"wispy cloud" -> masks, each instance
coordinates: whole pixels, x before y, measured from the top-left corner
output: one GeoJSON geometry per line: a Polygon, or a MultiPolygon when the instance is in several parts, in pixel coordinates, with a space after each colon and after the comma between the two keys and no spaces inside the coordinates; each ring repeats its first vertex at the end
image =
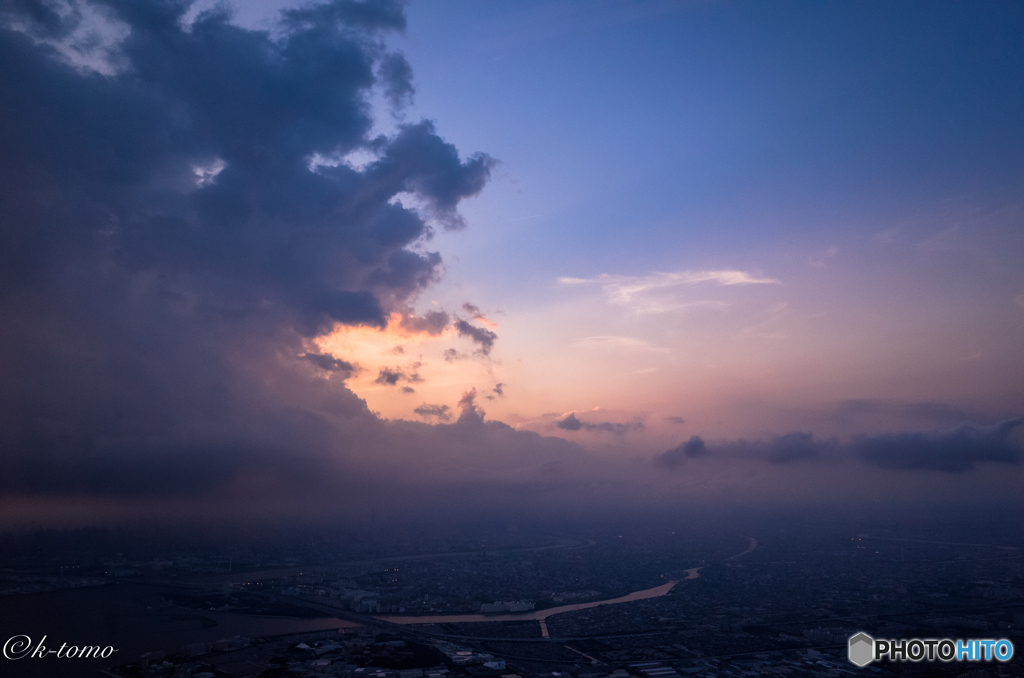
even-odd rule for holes
{"type": "Polygon", "coordinates": [[[839,251],[837,246],[833,245],[824,251],[819,257],[813,258],[809,261],[809,265],[816,268],[822,268],[826,267],[829,261],[835,258],[839,251]]]}
{"type": "Polygon", "coordinates": [[[699,271],[660,272],[644,276],[621,276],[602,274],[594,278],[559,277],[558,282],[564,285],[599,285],[606,293],[610,302],[620,305],[633,307],[638,313],[660,313],[691,308],[725,308],[724,302],[709,300],[696,300],[681,298],[679,292],[684,288],[704,283],[712,283],[725,286],[759,284],[780,284],[779,280],[744,271],[734,270],[706,270],[699,271]]]}
{"type": "Polygon", "coordinates": [[[629,337],[609,335],[598,335],[584,338],[571,343],[572,347],[630,350],[663,353],[671,353],[668,348],[653,345],[643,340],[629,337]]]}

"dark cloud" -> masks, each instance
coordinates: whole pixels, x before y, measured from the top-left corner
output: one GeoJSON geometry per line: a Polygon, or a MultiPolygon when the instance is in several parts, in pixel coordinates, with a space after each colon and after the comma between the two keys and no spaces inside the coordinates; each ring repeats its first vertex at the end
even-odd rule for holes
{"type": "MultiPolygon", "coordinates": [[[[882,469],[931,470],[954,474],[969,472],[982,463],[1019,465],[1024,457],[1024,451],[1013,436],[1015,430],[1024,424],[1024,418],[1018,418],[990,427],[962,426],[951,431],[937,432],[904,432],[874,435],[857,435],[844,443],[834,439],[817,440],[810,432],[793,432],[765,439],[725,441],[706,446],[701,438],[694,436],[686,443],[654,457],[655,464],[675,469],[687,458],[699,456],[713,452],[717,456],[760,460],[775,464],[786,464],[816,459],[831,461],[858,459],[882,469]]],[[[569,422],[570,430],[578,430],[582,422],[569,422]]]]}
{"type": "Polygon", "coordinates": [[[980,428],[964,426],[950,432],[933,434],[919,433],[902,433],[872,436],[855,436],[851,442],[853,452],[870,463],[879,467],[897,469],[927,469],[950,473],[963,473],[971,470],[981,463],[1020,464],[1022,456],[1021,447],[1010,438],[1013,431],[1024,423],[1024,419],[1013,419],[990,428],[980,428]]]}
{"type": "Polygon", "coordinates": [[[389,197],[401,191],[409,191],[421,196],[427,201],[430,214],[441,222],[446,230],[461,230],[465,225],[455,210],[460,199],[479,193],[488,179],[495,161],[485,154],[476,154],[463,163],[455,147],[441,139],[430,121],[407,126],[388,144],[381,158],[367,167],[366,172],[372,179],[375,187],[388,193],[389,197]]]}
{"type": "Polygon", "coordinates": [[[567,417],[555,423],[555,426],[560,429],[570,431],[577,431],[583,429],[583,423],[577,418],[576,418],[574,413],[570,413],[567,417]]]}
{"type": "Polygon", "coordinates": [[[406,23],[404,12],[404,3],[397,0],[381,0],[377,2],[365,2],[354,0],[337,0],[322,4],[310,4],[299,8],[287,9],[282,12],[282,22],[294,30],[309,30],[324,25],[331,26],[340,25],[353,28],[370,29],[385,27],[400,31],[405,29],[406,23]]]}
{"type": "Polygon", "coordinates": [[[405,394],[411,394],[415,393],[415,389],[411,387],[407,386],[403,386],[400,391],[405,394]]]}
{"type": "Polygon", "coordinates": [[[815,440],[813,434],[809,432],[791,432],[786,434],[752,442],[742,440],[737,442],[735,446],[737,454],[760,458],[775,464],[783,464],[818,457],[823,453],[836,447],[836,442],[832,440],[815,440]]]}
{"type": "Polygon", "coordinates": [[[484,328],[477,327],[462,319],[457,319],[454,324],[459,336],[467,337],[480,346],[479,351],[484,355],[488,355],[493,347],[494,343],[498,337],[495,333],[484,328]]]}
{"type": "Polygon", "coordinates": [[[667,468],[676,468],[684,463],[686,459],[700,457],[706,455],[708,451],[704,441],[699,437],[694,435],[686,442],[659,455],[655,459],[656,463],[667,468]]]}
{"type": "MultiPolygon", "coordinates": [[[[401,382],[412,383],[419,383],[424,381],[416,371],[407,372],[401,368],[395,367],[396,368],[385,367],[380,370],[378,376],[373,382],[381,385],[393,386],[397,385],[401,382]]],[[[414,370],[420,366],[420,363],[413,363],[411,367],[414,370]]],[[[412,392],[411,390],[404,392],[412,392]]]]}
{"type": "Polygon", "coordinates": [[[484,418],[485,412],[477,407],[476,400],[477,393],[475,387],[463,393],[457,405],[460,411],[460,414],[457,423],[470,425],[481,424],[484,422],[484,418]]]}
{"type": "Polygon", "coordinates": [[[788,464],[822,457],[839,449],[839,443],[834,440],[817,440],[810,432],[791,432],[786,434],[751,441],[743,439],[719,442],[708,445],[701,437],[694,435],[684,443],[655,457],[654,462],[658,465],[670,468],[678,468],[688,459],[703,457],[713,454],[720,457],[758,460],[774,464],[788,464]]]}
{"type": "Polygon", "coordinates": [[[602,422],[595,424],[584,422],[584,428],[588,430],[593,430],[616,433],[620,435],[630,431],[639,431],[645,429],[645,424],[642,419],[638,418],[632,421],[623,423],[609,422],[602,422]]]}
{"type": "Polygon", "coordinates": [[[493,393],[500,397],[504,397],[504,390],[505,384],[501,383],[497,383],[493,389],[493,393]]]}
{"type": "Polygon", "coordinates": [[[342,360],[330,355],[317,353],[305,353],[301,357],[321,369],[329,372],[342,374],[347,378],[358,372],[360,368],[352,363],[342,360]]]}
{"type": "Polygon", "coordinates": [[[469,357],[467,354],[461,352],[453,348],[449,348],[451,349],[446,349],[443,353],[444,358],[446,362],[451,363],[456,361],[465,359],[469,357]]]}
{"type": "Polygon", "coordinates": [[[400,110],[410,104],[415,93],[415,89],[412,83],[412,68],[401,54],[394,53],[385,56],[381,61],[378,70],[378,75],[384,86],[384,93],[392,107],[400,110]]]}
{"type": "Polygon", "coordinates": [[[577,418],[573,412],[569,415],[560,421],[555,422],[555,426],[560,429],[570,431],[576,431],[583,430],[616,433],[614,434],[622,435],[629,431],[642,430],[645,428],[644,422],[640,419],[625,423],[603,422],[596,423],[583,421],[577,418]]]}
{"type": "Polygon", "coordinates": [[[703,456],[708,453],[704,440],[694,434],[687,442],[680,446],[685,456],[689,458],[693,458],[703,456]]]}
{"type": "Polygon", "coordinates": [[[403,316],[400,324],[403,329],[413,332],[422,332],[434,336],[441,334],[448,325],[450,319],[447,313],[443,311],[429,311],[422,316],[418,316],[414,314],[408,314],[403,316]]]}
{"type": "Polygon", "coordinates": [[[473,304],[467,302],[463,304],[462,309],[473,319],[479,319],[485,317],[482,312],[480,308],[473,304]]]}
{"type": "MultiPolygon", "coordinates": [[[[273,32],[238,28],[224,9],[202,12],[188,25],[188,2],[110,0],[72,3],[66,13],[55,3],[9,2],[0,6],[0,197],[0,316],[0,457],[5,465],[0,494],[61,496],[250,496],[299,498],[367,472],[371,463],[353,456],[393,434],[339,379],[319,379],[307,366],[348,378],[358,366],[316,351],[311,340],[341,323],[383,327],[393,312],[418,331],[439,333],[449,321],[443,311],[410,316],[410,303],[443,270],[440,254],[422,250],[431,219],[446,228],[462,228],[456,206],[484,186],[494,162],[484,154],[463,158],[427,121],[400,125],[391,136],[374,135],[369,102],[377,91],[399,107],[413,94],[408,63],[385,46],[384,34],[405,27],[403,3],[335,1],[286,11],[273,32]],[[75,37],[89,6],[126,38],[70,60],[52,45],[75,37]],[[414,192],[423,208],[410,210],[393,199],[401,192],[414,192]],[[341,160],[354,151],[374,159],[358,169],[341,160]]],[[[414,369],[382,371],[378,378],[405,388],[420,379],[414,369]]]]}
{"type": "Polygon", "coordinates": [[[445,422],[449,421],[451,417],[450,407],[447,405],[433,405],[425,403],[413,410],[416,414],[426,419],[436,418],[438,421],[445,422]]]}
{"type": "Polygon", "coordinates": [[[400,368],[382,368],[374,382],[375,384],[388,385],[392,386],[397,385],[399,381],[405,378],[405,375],[400,368]]]}
{"type": "MultiPolygon", "coordinates": [[[[433,216],[454,224],[458,201],[481,190],[493,161],[479,154],[462,163],[455,148],[438,137],[429,121],[403,126],[393,138],[371,138],[366,96],[377,83],[374,62],[398,63],[379,42],[378,31],[401,26],[402,4],[338,2],[287,12],[279,37],[232,26],[225,11],[202,12],[187,31],[181,22],[187,3],[110,2],[104,10],[131,30],[119,49],[125,65],[121,73],[104,78],[68,67],[23,31],[3,31],[2,143],[5,182],[0,191],[7,215],[0,256],[9,282],[25,284],[58,263],[109,263],[135,275],[150,274],[210,307],[273,313],[307,335],[323,333],[334,322],[385,325],[387,310],[437,278],[440,255],[404,249],[425,234],[426,224],[418,214],[389,200],[402,190],[418,193],[433,216]],[[336,157],[361,148],[372,149],[379,158],[359,172],[343,164],[307,169],[312,156],[336,157]]],[[[53,30],[45,18],[11,5],[15,22],[30,33],[53,30]]]]}
{"type": "Polygon", "coordinates": [[[677,416],[670,416],[665,419],[672,424],[681,425],[685,424],[685,420],[681,417],[677,416]]]}

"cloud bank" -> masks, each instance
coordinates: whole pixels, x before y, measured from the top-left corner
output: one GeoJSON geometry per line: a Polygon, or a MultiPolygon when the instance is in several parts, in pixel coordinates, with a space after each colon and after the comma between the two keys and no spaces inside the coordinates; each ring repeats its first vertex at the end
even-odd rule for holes
{"type": "Polygon", "coordinates": [[[1013,432],[1024,424],[1024,419],[1017,418],[989,427],[962,426],[945,432],[902,432],[886,434],[854,436],[844,444],[834,439],[819,440],[811,432],[791,432],[784,435],[751,441],[743,440],[721,442],[710,446],[697,436],[677,447],[661,453],[654,458],[655,464],[669,468],[679,468],[686,460],[707,455],[759,460],[778,465],[814,460],[828,461],[853,460],[883,469],[934,471],[950,474],[964,474],[984,464],[1020,465],[1024,455],[1020,442],[1013,439],[1013,432]]]}
{"type": "MultiPolygon", "coordinates": [[[[342,383],[359,366],[312,350],[309,339],[325,334],[337,323],[383,327],[396,312],[406,330],[439,334],[450,322],[445,312],[411,315],[408,304],[441,274],[442,257],[427,248],[434,228],[462,229],[457,204],[483,189],[495,161],[483,153],[464,157],[426,121],[399,124],[390,136],[375,135],[369,99],[379,91],[397,110],[415,93],[403,55],[388,51],[382,37],[405,28],[403,3],[338,1],[284,11],[273,33],[234,26],[226,9],[210,10],[187,22],[188,2],[104,2],[5,3],[0,11],[0,173],[4,226],[0,233],[0,370],[0,452],[7,467],[0,484],[4,496],[128,496],[236,494],[258,485],[282,496],[324,477],[353,478],[361,472],[350,450],[381,437],[385,426],[342,383]],[[357,168],[341,160],[357,152],[371,159],[357,168]],[[405,208],[397,197],[415,193],[418,209],[405,208]],[[80,36],[94,33],[106,39],[83,43],[80,36]]],[[[414,382],[416,374],[392,368],[377,376],[383,384],[414,382]]],[[[476,327],[470,338],[489,351],[495,336],[476,327]]]]}

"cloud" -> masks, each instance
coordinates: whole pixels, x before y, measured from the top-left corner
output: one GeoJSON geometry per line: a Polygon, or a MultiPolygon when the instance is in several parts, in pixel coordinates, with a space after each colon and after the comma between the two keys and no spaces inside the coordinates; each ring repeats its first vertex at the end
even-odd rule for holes
{"type": "Polygon", "coordinates": [[[668,348],[655,346],[646,341],[630,337],[606,335],[588,337],[572,342],[570,346],[583,348],[611,349],[641,351],[656,353],[671,353],[668,348]]]}
{"type": "Polygon", "coordinates": [[[457,349],[451,348],[447,349],[443,352],[443,356],[446,362],[452,363],[458,360],[463,360],[469,357],[467,354],[460,352],[457,349]]]}
{"type": "MultiPolygon", "coordinates": [[[[402,369],[397,367],[393,368],[387,367],[383,367],[380,371],[373,383],[383,385],[392,386],[397,385],[401,382],[412,383],[419,383],[423,381],[418,372],[414,371],[407,373],[402,369]]],[[[416,370],[420,365],[420,363],[413,363],[411,369],[416,370]]],[[[410,390],[404,392],[413,392],[410,390]]]]}
{"type": "Polygon", "coordinates": [[[1024,419],[1013,419],[989,428],[978,428],[971,426],[964,426],[945,433],[904,433],[870,436],[855,436],[850,443],[853,452],[869,463],[883,468],[916,470],[920,469],[933,470],[949,473],[962,473],[973,470],[979,463],[996,463],[1016,465],[1021,462],[1022,452],[1020,446],[1010,439],[1013,431],[1024,423],[1024,419]]]}
{"type": "Polygon", "coordinates": [[[555,423],[555,426],[563,430],[572,431],[577,431],[583,429],[583,423],[577,418],[576,418],[574,413],[570,413],[567,417],[555,423]]]}
{"type": "Polygon", "coordinates": [[[826,249],[821,256],[814,258],[809,261],[810,265],[817,268],[824,268],[830,260],[834,259],[840,250],[837,246],[833,245],[826,249]]]}
{"type": "MultiPolygon", "coordinates": [[[[12,277],[37,272],[61,256],[104,258],[133,272],[162,276],[203,304],[264,312],[272,308],[308,337],[326,332],[333,322],[384,325],[387,310],[435,280],[442,260],[437,253],[417,253],[405,248],[428,233],[422,216],[389,201],[402,190],[417,193],[433,216],[454,223],[457,201],[481,190],[493,162],[484,155],[461,161],[454,147],[439,138],[430,122],[402,125],[392,138],[369,138],[372,123],[362,101],[377,84],[373,62],[391,58],[376,37],[382,30],[399,27],[400,3],[337,3],[286,13],[279,37],[232,27],[225,11],[202,12],[187,31],[180,23],[186,5],[114,4],[103,10],[131,29],[119,47],[128,69],[103,81],[60,65],[22,32],[4,31],[5,164],[20,168],[18,182],[5,184],[3,199],[15,218],[3,239],[5,257],[22,262],[7,269],[12,277]],[[334,155],[371,147],[379,157],[360,173],[342,165],[308,171],[305,159],[316,153],[334,155]],[[196,183],[195,167],[219,167],[196,183]],[[83,238],[94,235],[69,252],[67,238],[83,238]]],[[[16,15],[30,36],[48,29],[31,13],[16,15]]]]}
{"type": "Polygon", "coordinates": [[[420,316],[411,313],[403,315],[400,324],[401,328],[409,332],[416,333],[424,333],[433,336],[439,335],[448,327],[450,319],[447,313],[443,311],[429,311],[420,316]]]}
{"type": "Polygon", "coordinates": [[[416,414],[427,420],[432,418],[442,422],[448,422],[451,418],[450,406],[446,405],[434,405],[424,403],[413,410],[416,414]]]}
{"type": "Polygon", "coordinates": [[[611,290],[615,298],[628,301],[631,295],[653,289],[686,285],[692,285],[704,282],[713,282],[722,285],[779,284],[779,280],[737,270],[708,270],[706,271],[685,271],[669,273],[656,273],[646,276],[616,276],[605,274],[590,279],[565,277],[557,278],[560,283],[569,285],[598,284],[611,290]]]}
{"type": "Polygon", "coordinates": [[[306,353],[299,357],[328,372],[344,374],[344,379],[357,373],[360,368],[352,363],[342,360],[330,355],[318,353],[306,353]]]}
{"type": "Polygon", "coordinates": [[[617,305],[628,306],[640,313],[661,313],[692,308],[722,308],[726,305],[721,301],[687,298],[681,295],[682,289],[703,283],[713,283],[726,286],[761,284],[780,284],[779,280],[740,270],[708,270],[704,271],[685,271],[666,273],[656,273],[645,276],[618,276],[602,274],[594,278],[559,277],[558,282],[564,285],[599,285],[606,294],[610,302],[617,305]]]}
{"type": "Polygon", "coordinates": [[[708,445],[701,437],[694,435],[686,442],[654,457],[654,464],[668,468],[679,468],[686,460],[713,455],[720,458],[729,458],[739,460],[753,460],[779,465],[799,462],[826,457],[840,448],[836,440],[817,440],[810,432],[791,432],[781,435],[753,440],[740,439],[729,441],[721,441],[708,445]]]}
{"type": "Polygon", "coordinates": [[[688,441],[659,455],[655,458],[655,462],[660,465],[669,468],[676,468],[685,462],[686,459],[700,457],[706,455],[708,451],[703,439],[697,436],[692,436],[688,441]]]}
{"type": "Polygon", "coordinates": [[[685,420],[681,417],[677,416],[670,416],[666,417],[666,421],[676,425],[681,425],[685,424],[685,420]]]}
{"type": "Polygon", "coordinates": [[[375,379],[374,383],[384,385],[396,385],[399,381],[405,377],[404,373],[399,369],[384,368],[380,370],[378,377],[375,379]]]}
{"type": "Polygon", "coordinates": [[[759,458],[774,464],[782,464],[816,458],[836,447],[836,442],[832,440],[816,440],[811,432],[792,432],[785,434],[751,442],[743,440],[737,441],[733,447],[733,452],[738,455],[759,458]]]}
{"type": "MultiPolygon", "coordinates": [[[[450,321],[441,310],[411,316],[409,305],[444,270],[441,255],[425,248],[432,227],[463,228],[457,205],[483,188],[495,161],[483,154],[463,156],[426,121],[400,123],[387,135],[377,134],[368,101],[378,93],[401,108],[413,94],[408,63],[385,45],[385,35],[405,27],[403,3],[337,1],[285,11],[273,31],[252,31],[233,24],[225,8],[203,12],[187,23],[188,2],[75,2],[5,3],[0,14],[0,200],[5,222],[0,233],[0,454],[5,463],[0,496],[99,497],[236,497],[242,504],[252,495],[294,502],[370,472],[373,463],[357,455],[394,435],[339,379],[323,379],[308,368],[348,378],[358,366],[313,350],[313,340],[340,324],[384,327],[398,314],[405,329],[437,335],[450,321]],[[98,51],[68,56],[53,46],[91,32],[97,16],[105,33],[98,51]],[[407,209],[397,198],[413,193],[419,207],[407,209]],[[356,154],[366,158],[356,166],[340,161],[356,154]]],[[[418,378],[415,371],[385,368],[377,379],[408,389],[418,378]]],[[[396,445],[380,454],[400,456],[405,448],[396,445]]]]}
{"type": "Polygon", "coordinates": [[[817,440],[811,432],[796,432],[750,441],[744,439],[716,442],[709,446],[696,436],[682,445],[655,456],[654,464],[676,469],[688,458],[709,454],[740,460],[757,460],[776,465],[816,460],[833,463],[841,461],[860,461],[881,469],[894,470],[938,471],[950,474],[961,474],[974,470],[979,464],[988,463],[1019,465],[1024,457],[1020,443],[1013,438],[1014,431],[1024,423],[1024,418],[1009,420],[991,427],[962,426],[949,431],[927,432],[904,432],[870,435],[857,435],[844,442],[834,439],[817,440]]]}
{"type": "Polygon", "coordinates": [[[555,422],[555,426],[560,429],[568,431],[577,431],[582,430],[615,433],[613,434],[622,435],[630,431],[644,430],[645,426],[644,422],[639,418],[631,422],[624,423],[604,422],[595,423],[583,421],[577,418],[574,413],[570,413],[568,416],[561,420],[555,422]]]}
{"type": "Polygon", "coordinates": [[[378,69],[378,77],[384,84],[384,95],[395,110],[400,111],[410,104],[415,93],[415,89],[412,83],[412,68],[402,54],[393,53],[387,55],[381,59],[378,69]]]}
{"type": "Polygon", "coordinates": [[[486,329],[477,327],[462,319],[457,319],[454,324],[459,336],[463,337],[467,337],[480,346],[479,352],[485,356],[489,354],[494,344],[498,337],[496,333],[486,329]]]}
{"type": "Polygon", "coordinates": [[[128,26],[112,17],[99,6],[75,2],[38,2],[20,7],[6,7],[0,9],[0,17],[7,29],[22,32],[38,45],[45,45],[54,50],[54,56],[84,74],[117,75],[124,67],[118,47],[130,31],[128,26]],[[31,21],[27,21],[19,14],[27,9],[31,14],[31,21]]]}
{"type": "Polygon", "coordinates": [[[466,425],[483,424],[485,412],[480,409],[476,403],[476,399],[477,393],[475,387],[463,393],[457,405],[460,411],[460,414],[457,423],[466,425]]]}
{"type": "Polygon", "coordinates": [[[484,314],[480,308],[472,303],[467,302],[462,305],[462,310],[469,315],[472,320],[475,320],[491,328],[496,328],[498,325],[484,314]]]}

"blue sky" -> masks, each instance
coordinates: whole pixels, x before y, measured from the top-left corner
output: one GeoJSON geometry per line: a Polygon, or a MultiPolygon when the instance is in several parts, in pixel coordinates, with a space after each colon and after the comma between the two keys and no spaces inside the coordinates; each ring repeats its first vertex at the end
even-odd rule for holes
{"type": "Polygon", "coordinates": [[[504,174],[466,213],[513,222],[486,231],[502,247],[527,276],[570,266],[582,274],[600,272],[631,258],[630,274],[718,257],[755,256],[765,248],[824,246],[857,230],[855,219],[886,227],[935,209],[939,201],[1010,202],[1019,196],[1022,116],[1020,14],[1014,5],[854,4],[650,3],[411,4],[407,39],[402,45],[416,71],[418,113],[440,121],[442,133],[465,149],[484,149],[501,160],[504,174]]]}

